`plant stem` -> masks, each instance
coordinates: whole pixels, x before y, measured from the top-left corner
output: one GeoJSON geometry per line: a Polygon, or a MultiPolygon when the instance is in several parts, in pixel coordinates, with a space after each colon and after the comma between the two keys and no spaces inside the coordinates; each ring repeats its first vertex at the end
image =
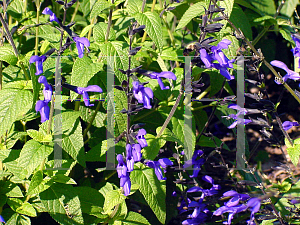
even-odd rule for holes
{"type": "Polygon", "coordinates": [[[75,17],[78,11],[79,7],[79,1],[77,1],[76,4],[74,12],[71,19],[71,22],[75,20],[75,17]]]}
{"type": "MultiPolygon", "coordinates": [[[[212,0],[214,4],[219,10],[222,14],[223,16],[228,22],[231,26],[236,32],[246,43],[251,49],[255,55],[259,56],[262,60],[265,65],[269,68],[274,75],[282,81],[283,80],[281,75],[279,75],[276,71],[272,66],[272,65],[267,62],[264,58],[262,54],[258,52],[255,48],[250,42],[244,35],[240,29],[236,28],[236,26],[230,21],[228,17],[220,8],[217,4],[215,0],[212,0]]],[[[284,87],[287,89],[298,102],[300,105],[300,99],[286,82],[283,82],[284,87]]]]}
{"type": "MultiPolygon", "coordinates": [[[[105,38],[105,42],[107,42],[109,37],[110,29],[112,23],[112,19],[113,7],[110,8],[110,9],[108,21],[108,25],[106,34],[105,38]]],[[[114,0],[110,0],[112,1],[112,4],[114,4],[114,0]]]]}
{"type": "Polygon", "coordinates": [[[292,146],[293,146],[293,142],[289,135],[287,133],[283,128],[282,123],[277,112],[274,112],[275,117],[278,124],[280,128],[284,135],[290,143],[291,145],[292,146]]]}
{"type": "MultiPolygon", "coordinates": [[[[89,41],[92,33],[93,28],[89,30],[88,36],[87,37],[89,41]]],[[[95,20],[95,19],[94,17],[91,21],[91,24],[94,24],[95,20]]]]}
{"type": "MultiPolygon", "coordinates": [[[[36,26],[36,31],[35,46],[35,55],[38,55],[38,51],[39,37],[38,38],[39,34],[39,26],[36,26]]],[[[36,0],[37,15],[36,20],[36,24],[39,24],[39,20],[40,8],[40,4],[39,0],[36,0]]]]}

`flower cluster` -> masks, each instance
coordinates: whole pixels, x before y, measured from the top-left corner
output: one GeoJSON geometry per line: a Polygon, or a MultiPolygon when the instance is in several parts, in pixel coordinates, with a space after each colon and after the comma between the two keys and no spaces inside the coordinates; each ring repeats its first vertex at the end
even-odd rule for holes
{"type": "Polygon", "coordinates": [[[207,219],[208,215],[209,215],[213,214],[206,208],[206,204],[203,203],[204,199],[208,196],[212,196],[218,193],[218,189],[219,191],[221,189],[220,185],[214,184],[214,180],[210,176],[206,175],[202,177],[202,181],[203,180],[211,184],[213,186],[209,189],[203,189],[197,186],[191,188],[187,190],[187,193],[191,193],[198,192],[202,193],[200,197],[197,201],[187,198],[187,201],[188,205],[186,205],[186,202],[183,198],[180,205],[178,208],[180,214],[184,213],[191,210],[193,212],[186,217],[188,218],[181,223],[185,225],[191,224],[198,225],[196,224],[201,224],[207,219]]]}
{"type": "Polygon", "coordinates": [[[152,161],[150,160],[145,163],[145,164],[151,168],[153,168],[158,179],[159,180],[166,180],[166,177],[163,177],[162,170],[161,171],[162,167],[164,169],[164,173],[166,172],[166,168],[173,165],[173,162],[171,161],[167,158],[162,158],[157,161],[152,161]]]}
{"type": "Polygon", "coordinates": [[[228,127],[229,129],[233,129],[237,124],[241,124],[245,125],[252,122],[252,120],[250,119],[245,119],[239,118],[239,115],[244,115],[252,113],[258,113],[257,110],[250,111],[252,110],[250,109],[241,108],[240,106],[239,106],[235,104],[231,104],[227,107],[233,109],[238,110],[238,113],[236,114],[231,114],[227,116],[222,116],[223,118],[230,119],[234,119],[235,121],[229,126],[228,127]]]}
{"type": "Polygon", "coordinates": [[[41,121],[42,123],[50,119],[49,118],[50,109],[48,105],[48,104],[51,100],[52,96],[52,87],[47,81],[46,77],[45,76],[41,76],[38,78],[38,82],[43,84],[44,86],[43,92],[44,98],[44,100],[41,100],[37,101],[35,108],[36,112],[39,112],[41,116],[41,121]]]}
{"type": "Polygon", "coordinates": [[[227,49],[231,42],[230,40],[225,39],[220,42],[219,42],[217,46],[212,46],[210,49],[210,53],[208,52],[206,48],[201,48],[200,51],[200,57],[206,68],[211,69],[209,68],[214,68],[220,71],[220,74],[224,76],[225,78],[229,80],[233,80],[234,76],[229,73],[228,68],[233,68],[233,64],[231,64],[235,61],[234,59],[230,60],[229,60],[223,52],[222,49],[227,49]],[[214,63],[215,59],[218,63],[214,63]]]}
{"type": "Polygon", "coordinates": [[[203,155],[203,151],[201,150],[195,150],[193,154],[192,159],[186,161],[184,165],[183,164],[183,168],[187,168],[193,165],[193,175],[189,176],[192,178],[196,178],[198,175],[201,169],[201,166],[205,163],[205,159],[203,158],[199,158],[203,155]]]}
{"type": "Polygon", "coordinates": [[[147,142],[144,136],[145,134],[146,136],[146,130],[144,129],[140,129],[136,135],[135,137],[138,143],[129,144],[129,142],[126,146],[126,163],[124,162],[122,154],[118,154],[117,157],[118,164],[117,167],[118,176],[120,179],[120,187],[122,187],[124,191],[124,195],[127,196],[130,194],[131,184],[129,173],[133,171],[134,167],[134,163],[137,162],[141,161],[142,157],[141,149],[148,146],[147,142]]]}
{"type": "Polygon", "coordinates": [[[248,209],[251,211],[250,220],[247,221],[249,225],[255,225],[254,218],[255,220],[254,214],[259,211],[261,203],[261,199],[257,198],[250,198],[250,196],[246,194],[240,194],[235,191],[231,190],[224,193],[222,197],[232,197],[229,201],[224,203],[224,206],[221,207],[214,212],[213,215],[218,216],[219,216],[225,213],[229,213],[228,217],[228,221],[224,223],[230,225],[234,215],[248,209]],[[244,202],[244,201],[248,200],[247,204],[240,203],[240,201],[244,202]]]}

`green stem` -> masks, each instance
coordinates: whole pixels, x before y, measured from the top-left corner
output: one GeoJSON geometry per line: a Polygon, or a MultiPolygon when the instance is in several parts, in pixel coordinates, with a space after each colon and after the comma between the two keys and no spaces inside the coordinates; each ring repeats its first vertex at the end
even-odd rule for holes
{"type": "Polygon", "coordinates": [[[79,1],[77,1],[76,4],[74,12],[71,19],[71,22],[75,20],[75,17],[78,11],[79,7],[79,1]]]}
{"type": "MultiPolygon", "coordinates": [[[[79,111],[80,105],[80,101],[75,101],[75,104],[74,111],[79,111]]],[[[78,98],[77,97],[77,99],[78,99],[78,98]]]]}
{"type": "Polygon", "coordinates": [[[0,63],[0,92],[2,89],[2,81],[3,77],[2,70],[2,64],[3,64],[1,60],[0,63]]]}
{"type": "MultiPolygon", "coordinates": [[[[92,31],[94,29],[90,29],[87,37],[88,39],[89,41],[92,33],[92,31]]],[[[95,18],[92,19],[90,24],[94,24],[95,20],[95,18]]]]}
{"type": "Polygon", "coordinates": [[[201,100],[204,96],[205,98],[205,95],[209,93],[211,89],[211,86],[209,86],[206,90],[201,93],[196,99],[197,100],[201,100]]]}
{"type": "MultiPolygon", "coordinates": [[[[259,56],[262,60],[265,65],[269,68],[274,75],[282,81],[283,80],[281,75],[279,75],[273,67],[266,61],[261,53],[259,53],[251,43],[244,35],[241,30],[236,27],[229,19],[227,15],[223,12],[217,4],[215,0],[212,0],[215,6],[219,9],[223,16],[228,22],[231,26],[237,33],[245,42],[251,49],[255,55],[259,56]]],[[[287,89],[298,102],[300,105],[300,99],[291,88],[287,83],[283,82],[284,87],[287,89]]]]}
{"type": "MultiPolygon", "coordinates": [[[[108,25],[106,34],[105,38],[105,42],[107,42],[109,37],[110,29],[112,23],[112,19],[113,7],[110,8],[110,9],[108,21],[108,25]]],[[[112,4],[114,4],[114,0],[111,0],[112,4]]]]}
{"type": "MultiPolygon", "coordinates": [[[[36,31],[35,46],[35,55],[38,55],[38,51],[39,37],[38,38],[39,34],[39,26],[36,27],[36,31]]],[[[36,24],[39,24],[39,20],[40,8],[40,4],[39,0],[36,0],[37,15],[36,20],[36,24]]]]}

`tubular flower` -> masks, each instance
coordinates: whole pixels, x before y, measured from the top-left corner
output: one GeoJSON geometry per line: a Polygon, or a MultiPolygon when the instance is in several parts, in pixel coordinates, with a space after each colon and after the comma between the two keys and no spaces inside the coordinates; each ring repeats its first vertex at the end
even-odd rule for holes
{"type": "Polygon", "coordinates": [[[50,22],[56,21],[56,22],[60,24],[60,22],[54,13],[47,7],[42,11],[42,14],[49,15],[50,15],[50,22]]]}
{"type": "Polygon", "coordinates": [[[35,75],[39,75],[43,73],[43,65],[42,63],[48,58],[44,55],[40,56],[34,55],[33,57],[32,55],[29,61],[30,64],[34,63],[35,61],[36,65],[36,71],[35,75]]]}
{"type": "Polygon", "coordinates": [[[237,124],[243,124],[245,125],[253,121],[249,119],[244,119],[240,118],[236,115],[235,114],[231,114],[227,116],[222,116],[223,118],[230,119],[235,119],[235,121],[229,126],[228,127],[229,129],[233,129],[237,124]]]}
{"type": "Polygon", "coordinates": [[[130,178],[129,176],[129,172],[127,167],[123,159],[123,156],[120,154],[118,154],[117,157],[118,164],[117,165],[117,170],[118,176],[120,179],[120,187],[122,187],[124,191],[124,195],[127,196],[130,194],[131,184],[130,178]]]}
{"type": "MultiPolygon", "coordinates": [[[[293,34],[291,36],[293,40],[294,41],[296,46],[294,46],[296,47],[290,50],[292,51],[294,56],[299,57],[300,57],[300,39],[298,38],[297,39],[297,35],[299,37],[299,35],[293,34]]],[[[299,59],[299,63],[298,68],[300,68],[300,58],[299,59]]]]}
{"type": "MultiPolygon", "coordinates": [[[[285,82],[288,80],[286,79],[299,80],[300,78],[299,74],[289,69],[286,64],[282,62],[277,60],[274,60],[269,63],[274,66],[282,69],[286,71],[287,73],[283,78],[283,82],[285,82]]],[[[275,81],[277,84],[281,84],[281,82],[276,79],[275,78],[275,81]]]]}
{"type": "Polygon", "coordinates": [[[123,160],[123,156],[120,154],[118,154],[117,156],[118,166],[117,164],[117,169],[118,177],[121,178],[123,176],[127,176],[127,167],[124,161],[123,160]]]}
{"type": "Polygon", "coordinates": [[[128,172],[126,176],[122,176],[120,179],[120,187],[122,187],[124,191],[124,195],[127,196],[130,194],[131,187],[131,183],[129,175],[129,174],[128,172]]]}
{"type": "Polygon", "coordinates": [[[299,123],[297,122],[286,121],[282,123],[283,129],[286,131],[290,129],[294,126],[299,126],[299,123]]]}
{"type": "Polygon", "coordinates": [[[231,42],[230,40],[225,39],[220,42],[219,42],[217,46],[215,46],[211,47],[212,55],[213,53],[213,58],[217,60],[218,61],[220,66],[224,68],[224,67],[229,68],[233,68],[232,62],[233,64],[234,60],[229,60],[222,51],[222,49],[227,49],[231,42]]]}
{"type": "Polygon", "coordinates": [[[90,43],[88,39],[84,37],[73,37],[73,39],[76,43],[76,45],[78,52],[78,57],[81,58],[83,57],[84,53],[84,48],[85,46],[88,52],[89,52],[88,46],[89,48],[90,44],[90,43]]]}
{"type": "Polygon", "coordinates": [[[200,172],[201,167],[204,163],[205,161],[206,160],[202,158],[198,159],[197,158],[202,156],[203,155],[203,151],[199,150],[195,150],[193,155],[192,158],[192,159],[186,161],[184,165],[183,164],[183,168],[187,168],[193,165],[193,175],[189,176],[192,178],[196,178],[197,177],[199,172],[200,172]]]}
{"type": "Polygon", "coordinates": [[[161,90],[169,89],[169,86],[165,87],[161,79],[162,78],[166,78],[170,79],[175,80],[177,79],[174,73],[169,71],[164,71],[160,73],[153,72],[150,74],[150,78],[153,79],[157,79],[158,83],[160,86],[161,90]]]}
{"type": "Polygon", "coordinates": [[[94,104],[90,104],[90,101],[89,96],[87,92],[97,92],[101,93],[103,92],[101,88],[97,85],[90,85],[84,88],[85,87],[79,87],[68,84],[64,83],[66,84],[63,84],[64,87],[69,89],[77,93],[78,94],[83,95],[83,99],[85,104],[85,106],[94,106],[94,104]]]}
{"type": "MultiPolygon", "coordinates": [[[[164,178],[161,170],[161,167],[165,169],[168,166],[170,166],[174,164],[167,158],[161,158],[163,159],[159,159],[159,161],[147,161],[146,163],[147,167],[148,165],[151,169],[152,167],[155,171],[156,177],[157,175],[158,180],[166,180],[165,176],[164,178]]],[[[165,173],[165,170],[164,171],[165,173]]]]}
{"type": "Polygon", "coordinates": [[[142,157],[141,148],[140,144],[134,144],[130,147],[132,148],[132,153],[134,161],[135,162],[136,162],[140,161],[142,157]]]}
{"type": "Polygon", "coordinates": [[[142,85],[137,81],[133,81],[132,84],[133,84],[133,88],[132,88],[134,96],[137,99],[138,103],[143,103],[144,107],[144,108],[151,109],[150,101],[150,97],[152,100],[153,96],[153,93],[150,87],[145,87],[142,85]]]}
{"type": "Polygon", "coordinates": [[[254,218],[255,212],[256,214],[259,210],[261,205],[261,199],[257,198],[252,198],[250,199],[249,199],[247,203],[247,207],[250,208],[251,213],[250,218],[250,220],[248,220],[248,225],[255,225],[256,223],[254,222],[255,216],[254,218]]]}
{"type": "Polygon", "coordinates": [[[38,100],[40,101],[37,101],[35,108],[36,112],[40,112],[41,118],[41,123],[45,122],[45,121],[49,120],[49,117],[50,109],[48,105],[48,102],[42,100],[38,100]]]}
{"type": "Polygon", "coordinates": [[[137,133],[136,138],[142,149],[143,148],[148,146],[148,145],[146,140],[144,136],[147,133],[145,129],[141,129],[138,131],[138,135],[137,133]]]}
{"type": "Polygon", "coordinates": [[[132,155],[132,149],[130,144],[127,144],[126,147],[126,155],[127,171],[129,172],[133,171],[134,165],[134,159],[132,155]]]}
{"type": "Polygon", "coordinates": [[[52,95],[52,86],[50,84],[49,85],[45,76],[41,76],[38,78],[38,82],[44,84],[43,94],[44,96],[44,101],[47,102],[47,103],[51,101],[52,95]]]}

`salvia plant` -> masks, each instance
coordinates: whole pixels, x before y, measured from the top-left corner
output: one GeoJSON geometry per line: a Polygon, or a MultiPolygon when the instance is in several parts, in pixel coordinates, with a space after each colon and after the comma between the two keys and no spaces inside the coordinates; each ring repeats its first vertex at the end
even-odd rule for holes
{"type": "Polygon", "coordinates": [[[48,224],[76,225],[109,224],[186,224],[246,224],[251,225],[284,224],[300,224],[300,191],[299,171],[300,141],[299,137],[300,67],[299,0],[263,0],[259,1],[241,0],[76,0],[39,1],[5,0],[0,2],[0,186],[0,223],[11,225],[48,224]]]}

